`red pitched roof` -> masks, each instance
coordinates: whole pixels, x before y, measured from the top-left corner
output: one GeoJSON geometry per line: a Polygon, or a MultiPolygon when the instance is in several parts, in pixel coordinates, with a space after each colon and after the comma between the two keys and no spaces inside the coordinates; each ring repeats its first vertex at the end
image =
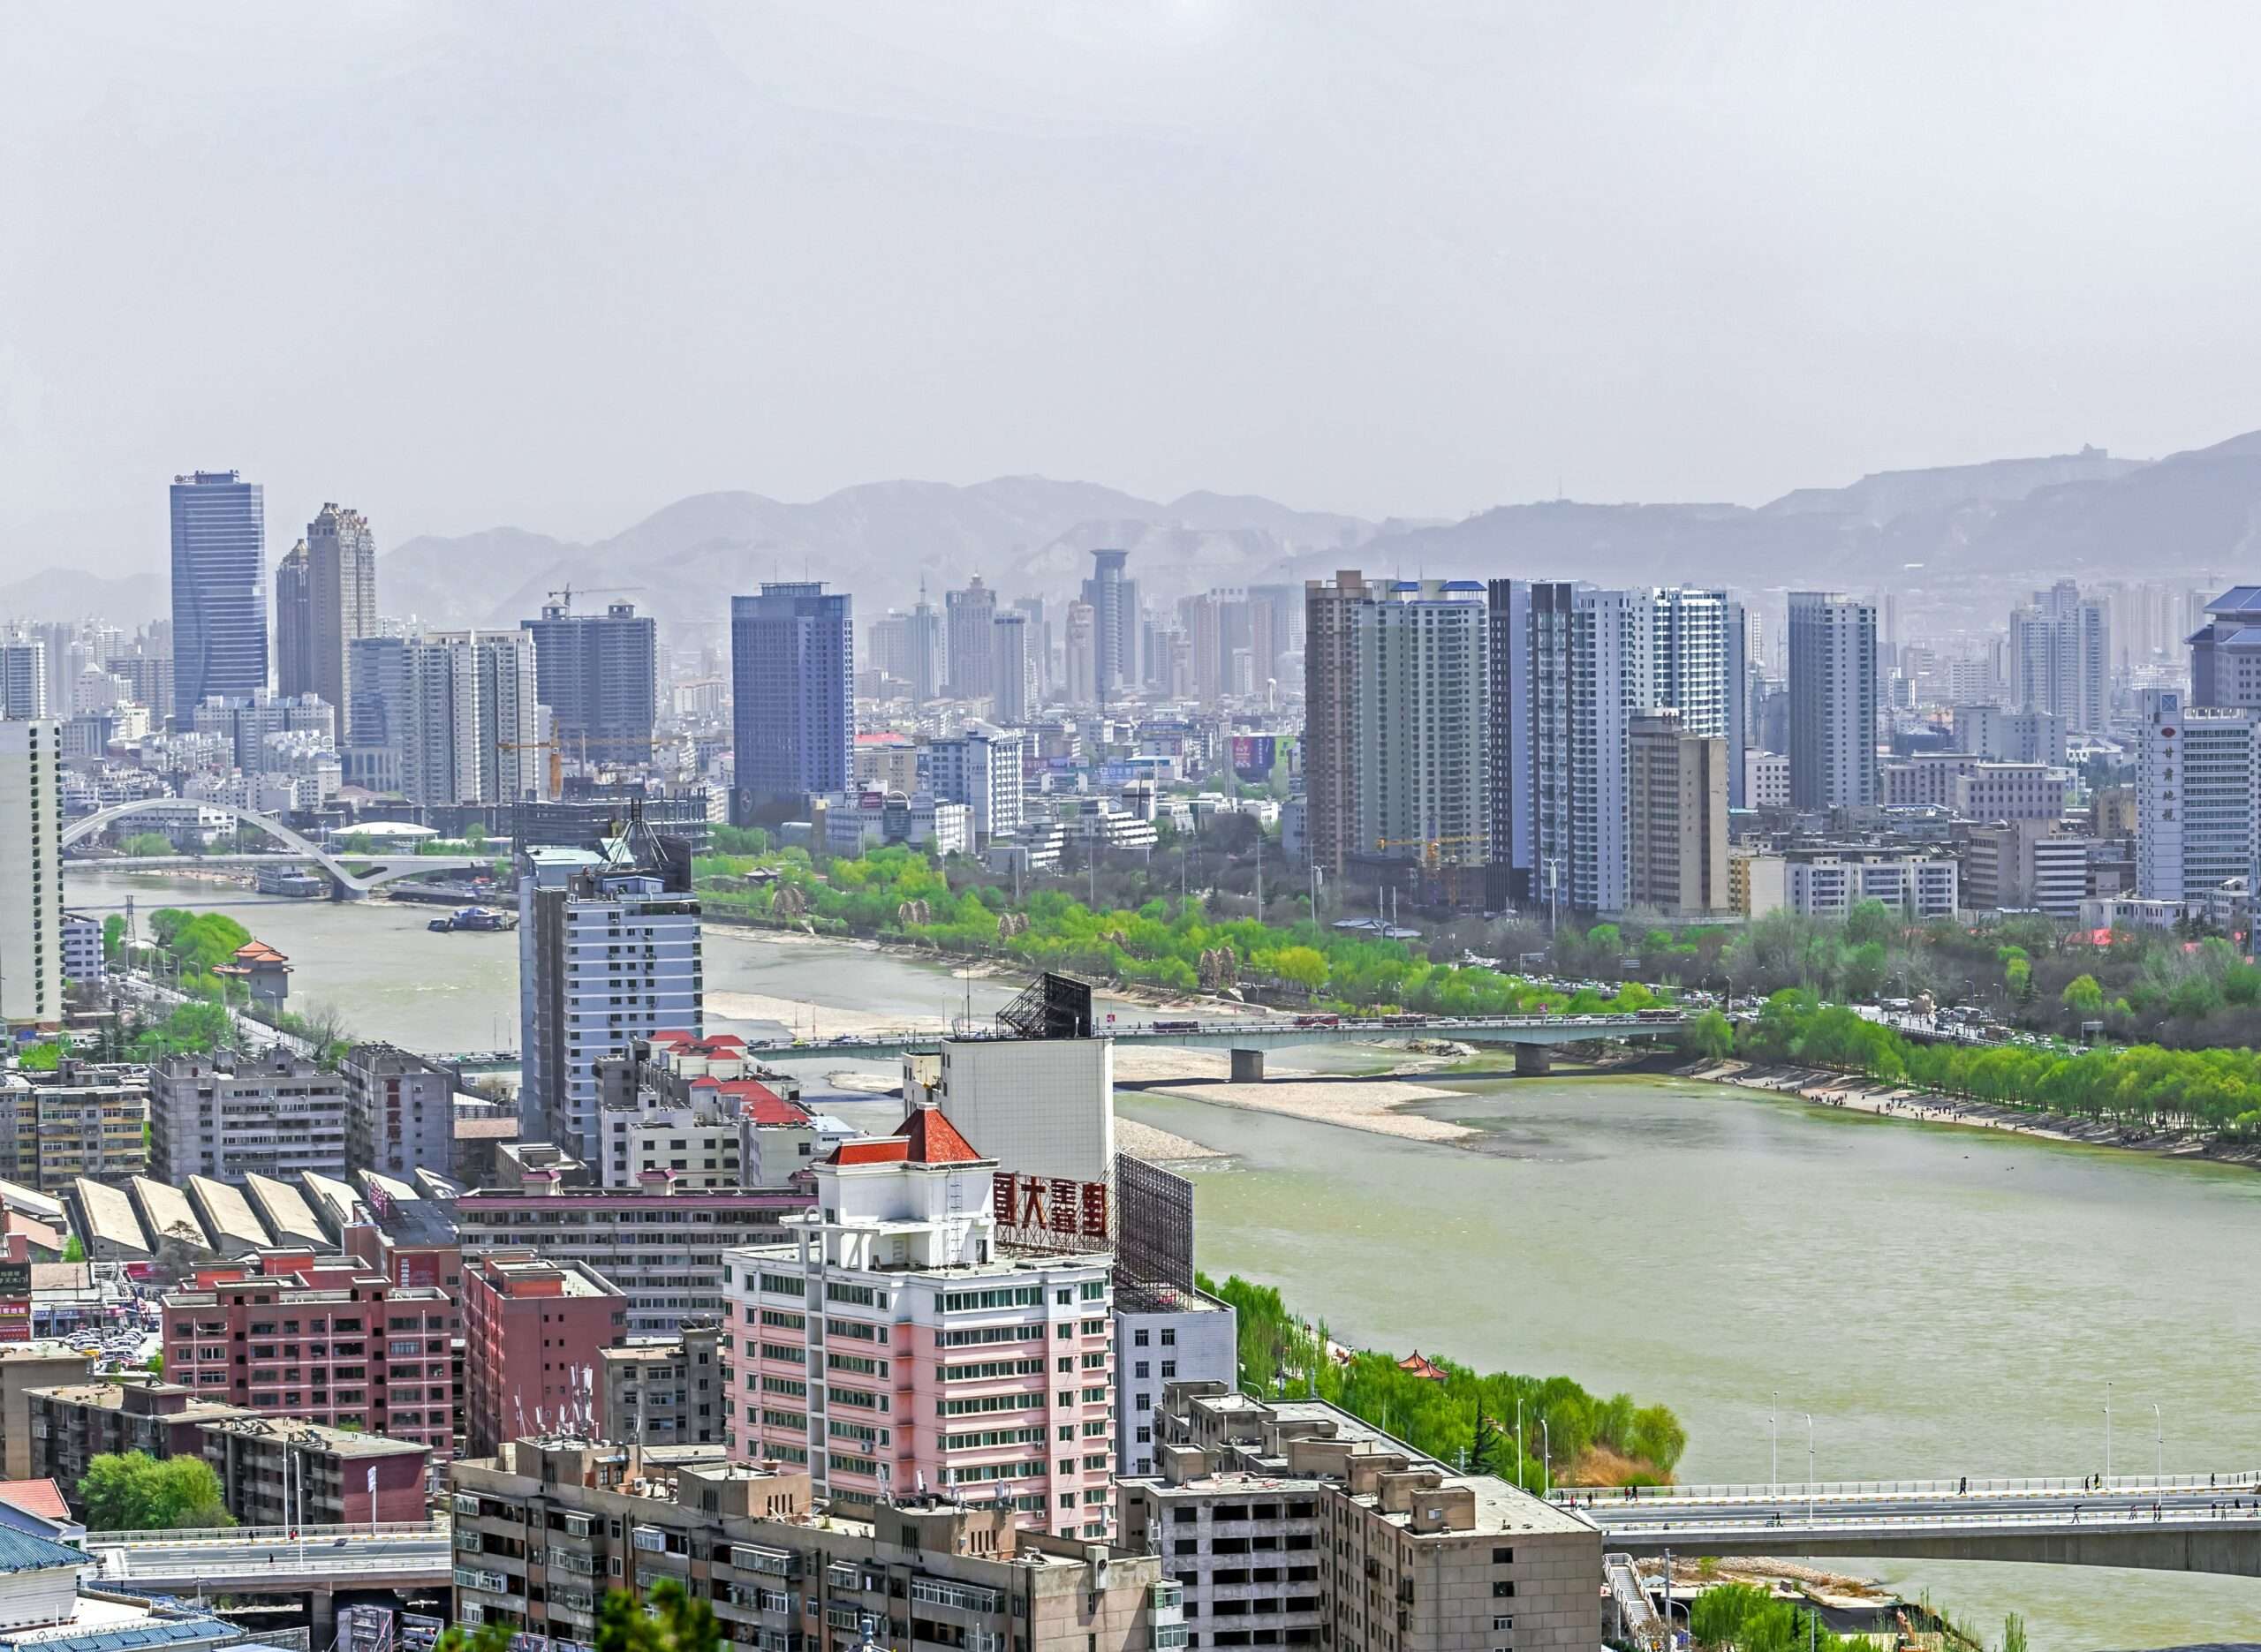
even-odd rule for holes
{"type": "Polygon", "coordinates": [[[1398,1367],[1426,1380],[1445,1381],[1448,1374],[1416,1350],[1410,1355],[1397,1362],[1398,1367]]]}
{"type": "Polygon", "coordinates": [[[713,1089],[729,1096],[737,1103],[741,1115],[755,1124],[789,1126],[807,1123],[810,1115],[798,1105],[782,1098],[760,1081],[745,1078],[724,1080],[703,1078],[692,1081],[692,1089],[713,1089]]]}
{"type": "Polygon", "coordinates": [[[909,1144],[901,1136],[843,1143],[823,1162],[839,1165],[904,1162],[909,1158],[909,1144]]]}
{"type": "Polygon", "coordinates": [[[0,1501],[38,1517],[69,1523],[72,1519],[58,1484],[51,1478],[0,1481],[0,1501]]]}
{"type": "Polygon", "coordinates": [[[915,1109],[896,1132],[909,1140],[911,1161],[923,1164],[980,1163],[982,1157],[938,1108],[925,1106],[915,1109]]]}

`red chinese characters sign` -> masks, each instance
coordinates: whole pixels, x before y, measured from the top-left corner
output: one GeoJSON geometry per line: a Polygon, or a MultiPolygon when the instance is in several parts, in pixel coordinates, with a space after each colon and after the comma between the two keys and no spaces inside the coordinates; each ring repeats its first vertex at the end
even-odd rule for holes
{"type": "Polygon", "coordinates": [[[993,1212],[1000,1228],[1103,1241],[1108,1234],[1108,1188],[1105,1183],[1082,1182],[1069,1179],[1040,1177],[1000,1171],[993,1178],[993,1212]]]}

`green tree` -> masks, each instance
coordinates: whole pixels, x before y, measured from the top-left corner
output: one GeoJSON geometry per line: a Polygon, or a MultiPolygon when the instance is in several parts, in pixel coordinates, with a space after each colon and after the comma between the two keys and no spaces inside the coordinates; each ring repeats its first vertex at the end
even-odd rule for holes
{"type": "Polygon", "coordinates": [[[461,1625],[450,1626],[442,1634],[436,1643],[435,1652],[509,1652],[516,1635],[513,1626],[499,1621],[490,1621],[468,1633],[461,1625]]]}
{"type": "Polygon", "coordinates": [[[84,1243],[79,1235],[72,1233],[66,1238],[62,1254],[62,1260],[66,1263],[84,1263],[87,1259],[84,1243]]]}
{"type": "Polygon", "coordinates": [[[125,919],[122,915],[113,913],[105,917],[102,925],[102,941],[103,955],[106,962],[116,962],[122,955],[125,926],[125,919]]]}
{"type": "Polygon", "coordinates": [[[19,1066],[28,1071],[56,1071],[67,1047],[64,1040],[58,1038],[29,1045],[19,1049],[18,1059],[19,1066]]]}
{"type": "Polygon", "coordinates": [[[1706,1009],[1689,1023],[1683,1036],[1685,1046],[1705,1059],[1712,1060],[1724,1060],[1732,1053],[1735,1046],[1734,1026],[1727,1016],[1716,1009],[1706,1009]]]}
{"type": "Polygon", "coordinates": [[[488,840],[488,833],[483,824],[476,820],[467,823],[463,841],[469,854],[475,856],[481,852],[488,840]]]}
{"type": "Polygon", "coordinates": [[[2092,974],[2084,973],[2076,977],[2066,985],[2061,996],[2061,1002],[2068,1012],[2084,1020],[2096,1018],[2101,1015],[2104,1006],[2104,993],[2101,985],[2092,974]]]}
{"type": "Polygon", "coordinates": [[[79,1488],[87,1505],[88,1528],[104,1531],[169,1529],[232,1526],[236,1521],[225,1508],[217,1474],[200,1457],[185,1456],[159,1460],[144,1452],[99,1454],[90,1463],[79,1488]]]}
{"type": "Polygon", "coordinates": [[[122,854],[128,856],[142,857],[171,856],[179,852],[170,839],[160,834],[145,832],[130,834],[124,839],[119,846],[122,854]]]}
{"type": "Polygon", "coordinates": [[[600,1608],[595,1641],[596,1652],[719,1652],[722,1641],[718,1624],[708,1601],[692,1598],[681,1581],[664,1578],[648,1591],[649,1611],[640,1609],[635,1596],[624,1590],[610,1590],[600,1608]]]}

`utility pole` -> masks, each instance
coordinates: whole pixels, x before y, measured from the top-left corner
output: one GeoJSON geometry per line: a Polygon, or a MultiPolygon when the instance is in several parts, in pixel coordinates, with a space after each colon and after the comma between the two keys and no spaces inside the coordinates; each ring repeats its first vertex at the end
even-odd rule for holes
{"type": "Polygon", "coordinates": [[[1262,921],[1264,909],[1262,871],[1262,851],[1264,844],[1264,833],[1261,820],[1258,818],[1255,859],[1255,893],[1256,916],[1259,922],[1262,921]]]}

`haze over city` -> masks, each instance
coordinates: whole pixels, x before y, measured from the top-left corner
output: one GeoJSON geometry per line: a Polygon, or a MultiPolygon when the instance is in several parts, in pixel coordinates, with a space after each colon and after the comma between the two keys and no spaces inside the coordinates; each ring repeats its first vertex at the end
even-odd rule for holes
{"type": "Polygon", "coordinates": [[[2261,347],[2241,277],[2261,249],[2244,164],[2261,136],[2241,67],[2261,44],[2261,19],[2239,5],[1967,8],[1296,6],[1173,0],[1147,5],[448,5],[15,6],[0,74],[0,159],[12,226],[0,268],[0,564],[133,573],[161,564],[164,530],[150,480],[215,463],[245,467],[301,514],[342,492],[372,512],[384,544],[512,524],[577,540],[603,538],[679,496],[728,487],[804,501],[857,482],[1045,474],[1167,500],[1201,488],[1365,516],[1447,517],[1526,499],[1759,502],[1876,471],[2103,448],[2144,458],[2208,444],[2259,424],[2244,366],[2261,347]]]}

